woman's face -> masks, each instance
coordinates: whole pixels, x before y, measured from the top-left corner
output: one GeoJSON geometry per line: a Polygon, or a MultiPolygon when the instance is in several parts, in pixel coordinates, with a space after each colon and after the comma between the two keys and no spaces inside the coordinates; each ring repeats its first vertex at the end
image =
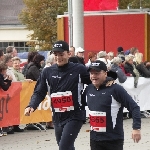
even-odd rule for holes
{"type": "Polygon", "coordinates": [[[133,63],[133,59],[131,59],[127,62],[132,65],[133,63]]]}
{"type": "Polygon", "coordinates": [[[12,67],[13,66],[13,62],[12,59],[9,59],[7,63],[5,64],[9,67],[12,67]]]}
{"type": "Polygon", "coordinates": [[[20,61],[19,60],[15,60],[14,62],[13,60],[13,68],[17,70],[21,69],[20,68],[20,61]]]}
{"type": "Polygon", "coordinates": [[[91,58],[91,62],[92,62],[96,61],[97,57],[96,55],[91,58]]]}

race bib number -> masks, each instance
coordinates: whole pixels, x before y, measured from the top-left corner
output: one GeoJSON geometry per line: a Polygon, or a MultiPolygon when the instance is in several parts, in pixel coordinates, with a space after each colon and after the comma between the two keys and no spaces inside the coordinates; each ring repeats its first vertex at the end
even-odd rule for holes
{"type": "Polygon", "coordinates": [[[91,130],[98,132],[106,132],[106,112],[91,111],[89,113],[90,122],[91,130]]]}
{"type": "Polygon", "coordinates": [[[72,92],[71,91],[68,91],[64,92],[59,92],[51,94],[51,99],[52,105],[55,110],[55,112],[64,112],[72,110],[74,110],[74,108],[72,96],[72,92]]]}

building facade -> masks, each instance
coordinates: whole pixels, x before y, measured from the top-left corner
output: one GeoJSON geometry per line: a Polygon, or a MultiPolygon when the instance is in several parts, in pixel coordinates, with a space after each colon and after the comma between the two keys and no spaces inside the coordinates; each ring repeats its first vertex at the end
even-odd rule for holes
{"type": "Polygon", "coordinates": [[[0,49],[3,49],[5,52],[6,47],[11,46],[15,46],[19,53],[20,52],[24,52],[29,51],[29,48],[31,48],[27,45],[26,44],[30,39],[29,40],[28,35],[32,33],[32,31],[27,30],[26,26],[22,25],[18,18],[18,16],[22,9],[25,7],[23,3],[23,0],[0,0],[0,49]]]}

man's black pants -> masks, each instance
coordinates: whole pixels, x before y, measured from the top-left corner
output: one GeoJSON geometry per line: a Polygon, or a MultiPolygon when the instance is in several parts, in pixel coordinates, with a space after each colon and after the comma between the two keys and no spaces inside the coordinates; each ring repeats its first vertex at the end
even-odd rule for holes
{"type": "Polygon", "coordinates": [[[91,150],[123,150],[123,147],[124,141],[122,140],[106,141],[98,141],[90,140],[90,142],[91,150]]]}
{"type": "Polygon", "coordinates": [[[79,132],[83,124],[83,121],[76,120],[72,120],[68,122],[65,125],[61,126],[54,124],[55,131],[55,135],[56,137],[57,143],[59,146],[59,150],[75,150],[74,144],[75,140],[76,139],[79,132]]]}

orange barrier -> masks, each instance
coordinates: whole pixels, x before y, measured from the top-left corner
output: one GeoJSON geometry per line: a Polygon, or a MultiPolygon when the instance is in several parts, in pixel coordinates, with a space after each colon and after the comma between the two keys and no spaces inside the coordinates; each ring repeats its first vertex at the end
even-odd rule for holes
{"type": "Polygon", "coordinates": [[[36,82],[28,83],[30,82],[13,82],[11,86],[8,91],[2,91],[4,90],[0,89],[0,127],[4,127],[14,125],[24,124],[42,122],[47,122],[52,121],[52,114],[50,108],[50,97],[47,95],[46,97],[41,103],[35,112],[30,115],[32,116],[24,116],[24,110],[25,108],[29,103],[31,96],[32,96],[35,85],[36,82]]]}

